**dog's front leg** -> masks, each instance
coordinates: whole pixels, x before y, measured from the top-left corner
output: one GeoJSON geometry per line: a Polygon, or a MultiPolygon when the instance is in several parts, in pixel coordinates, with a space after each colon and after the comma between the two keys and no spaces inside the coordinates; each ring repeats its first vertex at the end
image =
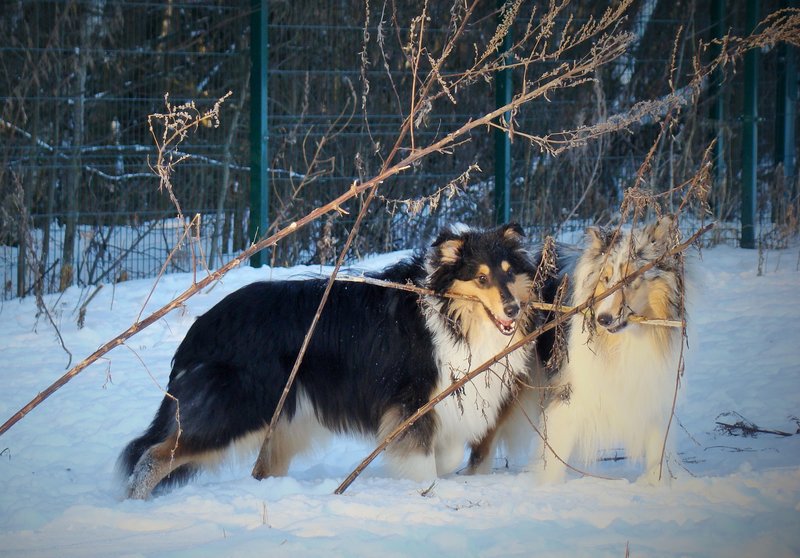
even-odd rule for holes
{"type": "Polygon", "coordinates": [[[666,464],[667,454],[664,450],[664,433],[663,429],[656,426],[651,426],[648,430],[648,435],[645,441],[645,471],[639,480],[652,485],[669,484],[671,477],[666,464]],[[662,468],[662,453],[664,453],[664,465],[662,468]]]}
{"type": "Polygon", "coordinates": [[[545,412],[541,432],[543,438],[540,456],[534,467],[534,473],[541,484],[558,484],[564,482],[566,475],[567,465],[572,457],[579,433],[578,429],[580,425],[569,403],[560,401],[552,403],[545,412]]]}

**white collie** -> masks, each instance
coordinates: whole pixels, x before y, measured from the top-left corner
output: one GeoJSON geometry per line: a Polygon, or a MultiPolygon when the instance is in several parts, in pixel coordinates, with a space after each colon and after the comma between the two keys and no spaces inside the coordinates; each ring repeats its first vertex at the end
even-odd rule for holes
{"type": "Polygon", "coordinates": [[[635,319],[684,320],[685,313],[683,261],[681,255],[664,256],[680,237],[672,217],[663,217],[645,227],[626,232],[593,228],[588,231],[588,244],[578,259],[573,273],[571,304],[577,305],[598,296],[622,281],[623,287],[595,303],[585,315],[577,314],[570,321],[567,341],[568,355],[559,371],[550,381],[545,407],[539,422],[544,442],[535,467],[545,483],[562,482],[569,466],[580,470],[597,459],[599,450],[624,447],[626,456],[635,461],[644,460],[644,478],[652,484],[668,477],[667,469],[661,466],[671,414],[679,370],[683,339],[682,328],[640,324],[635,319]],[[630,281],[625,277],[653,260],[657,265],[630,281]]]}

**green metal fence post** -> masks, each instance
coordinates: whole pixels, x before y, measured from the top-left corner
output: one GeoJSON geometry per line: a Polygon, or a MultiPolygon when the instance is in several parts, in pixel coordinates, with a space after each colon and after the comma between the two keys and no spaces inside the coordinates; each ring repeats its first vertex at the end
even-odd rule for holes
{"type": "MultiPolygon", "coordinates": [[[[758,75],[759,53],[757,49],[751,49],[745,54],[744,69],[744,96],[743,129],[742,133],[743,143],[742,181],[741,210],[741,248],[755,248],[755,215],[757,164],[757,125],[758,75]]],[[[758,21],[759,5],[759,0],[747,0],[746,9],[746,30],[749,34],[754,31],[758,21]]]]}
{"type": "MultiPolygon", "coordinates": [[[[494,131],[495,152],[495,220],[498,224],[508,222],[510,218],[511,149],[509,135],[497,127],[494,131]]],[[[512,90],[511,71],[508,67],[498,71],[495,77],[495,88],[496,104],[498,108],[512,102],[512,90]]],[[[511,29],[509,28],[503,40],[501,48],[504,53],[511,48],[511,29]]],[[[498,0],[499,15],[498,20],[502,19],[503,0],[498,0]]],[[[505,123],[510,124],[511,112],[504,112],[505,123]]]]}
{"type": "MultiPolygon", "coordinates": [[[[255,241],[266,233],[268,226],[269,193],[268,124],[268,27],[268,0],[251,0],[250,37],[251,60],[250,87],[250,137],[251,149],[249,239],[255,241]]],[[[263,251],[253,255],[250,259],[250,266],[260,267],[267,261],[263,251]]]]}

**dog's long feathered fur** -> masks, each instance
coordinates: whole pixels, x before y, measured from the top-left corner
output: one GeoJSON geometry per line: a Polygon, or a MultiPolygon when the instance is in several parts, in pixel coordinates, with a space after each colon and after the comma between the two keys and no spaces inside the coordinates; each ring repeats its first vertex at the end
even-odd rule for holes
{"type": "MultiPolygon", "coordinates": [[[[305,449],[319,430],[383,437],[444,387],[525,335],[521,309],[528,295],[534,270],[521,242],[522,230],[515,224],[484,231],[445,229],[427,252],[405,260],[376,275],[380,278],[427,287],[440,294],[454,293],[476,297],[480,302],[415,294],[368,284],[335,282],[262,463],[254,471],[255,477],[286,474],[293,455],[305,449]]],[[[155,489],[186,480],[198,470],[220,459],[233,444],[260,444],[327,282],[323,279],[255,283],[234,292],[196,320],[175,353],[166,396],[149,428],[123,450],[118,464],[127,481],[127,497],[146,498],[155,489]]],[[[462,462],[465,444],[479,439],[493,424],[500,409],[515,392],[517,376],[524,373],[526,349],[517,350],[419,420],[387,450],[387,463],[392,474],[423,480],[451,472],[462,462]]]]}
{"type": "MultiPolygon", "coordinates": [[[[630,320],[632,315],[655,319],[679,320],[684,318],[684,277],[679,255],[661,259],[654,268],[626,284],[620,290],[593,304],[587,315],[577,314],[569,322],[567,336],[567,354],[556,373],[549,377],[541,372],[541,362],[533,362],[530,380],[534,388],[524,389],[497,426],[499,442],[491,443],[492,430],[481,443],[472,446],[471,469],[477,472],[486,471],[494,445],[504,445],[512,454],[530,452],[525,443],[538,438],[530,424],[531,419],[546,441],[534,457],[533,468],[541,482],[549,483],[563,481],[567,468],[562,461],[582,470],[597,458],[599,450],[623,447],[628,458],[645,461],[644,478],[652,482],[658,481],[663,446],[671,411],[682,340],[682,329],[643,325],[630,320]]],[[[570,304],[578,305],[600,294],[646,263],[661,258],[675,243],[674,221],[670,216],[625,233],[597,228],[588,229],[586,245],[574,263],[564,258],[560,274],[567,275],[571,286],[570,304]]]]}
{"type": "MultiPolygon", "coordinates": [[[[552,401],[546,406],[541,429],[552,451],[543,449],[544,482],[557,482],[564,478],[566,467],[553,456],[553,452],[565,462],[583,467],[596,459],[599,450],[622,446],[630,460],[644,460],[644,478],[651,482],[659,481],[662,450],[670,418],[682,339],[682,329],[638,324],[629,319],[633,315],[654,319],[680,320],[684,318],[683,271],[679,255],[664,258],[653,268],[631,281],[615,293],[594,304],[588,316],[576,315],[571,321],[568,336],[568,359],[554,379],[552,401]]],[[[672,217],[664,217],[644,227],[623,234],[590,228],[588,245],[578,260],[574,271],[572,303],[578,304],[604,291],[644,264],[660,258],[674,245],[674,230],[672,217]]]]}

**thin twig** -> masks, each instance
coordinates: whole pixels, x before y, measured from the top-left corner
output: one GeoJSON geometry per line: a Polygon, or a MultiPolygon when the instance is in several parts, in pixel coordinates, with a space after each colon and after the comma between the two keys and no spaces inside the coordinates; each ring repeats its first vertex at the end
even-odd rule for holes
{"type": "Polygon", "coordinates": [[[319,320],[327,302],[338,272],[343,264],[347,253],[359,230],[368,208],[375,195],[379,184],[375,184],[370,191],[358,215],[355,223],[339,255],[332,273],[327,283],[317,310],[306,334],[291,371],[272,416],[252,473],[254,477],[261,478],[266,471],[266,462],[269,442],[282,412],[286,400],[297,375],[319,320]]]}
{"type": "Polygon", "coordinates": [[[57,335],[60,344],[62,348],[68,355],[68,362],[65,368],[69,367],[73,358],[71,351],[67,348],[59,329],[55,322],[40,293],[37,291],[36,297],[42,311],[44,312],[57,335]]]}
{"type": "MultiPolygon", "coordinates": [[[[338,275],[335,280],[339,281],[360,283],[387,288],[391,288],[415,293],[426,296],[440,296],[446,298],[465,300],[476,302],[482,302],[479,298],[454,292],[438,293],[430,289],[407,283],[400,283],[364,276],[346,276],[338,275]]],[[[631,321],[645,325],[669,327],[683,327],[684,321],[663,319],[654,319],[636,315],[627,317],[631,321]]],[[[575,307],[536,301],[528,301],[526,304],[528,308],[563,313],[571,312],[575,307]]]]}
{"type": "MultiPolygon", "coordinates": [[[[23,195],[23,187],[20,179],[15,173],[13,176],[16,187],[12,199],[21,214],[21,223],[24,223],[24,245],[20,249],[28,251],[36,269],[41,269],[34,247],[34,241],[31,233],[29,224],[30,216],[26,206],[22,203],[23,195]]],[[[45,314],[48,320],[55,332],[61,346],[64,351],[68,356],[68,362],[65,368],[69,368],[73,358],[72,354],[67,347],[59,328],[45,302],[43,296],[43,284],[44,278],[41,274],[34,283],[34,293],[37,309],[45,314]]]]}
{"type": "Polygon", "coordinates": [[[723,423],[725,422],[715,421],[715,424],[719,427],[725,430],[732,435],[737,435],[733,432],[736,430],[740,430],[745,437],[752,437],[759,433],[771,434],[786,437],[796,435],[792,433],[778,430],[761,428],[755,425],[739,421],[733,424],[723,423]]]}
{"type": "Polygon", "coordinates": [[[92,300],[99,292],[103,287],[105,285],[101,284],[97,285],[95,289],[91,294],[84,302],[80,307],[78,311],[78,315],[77,324],[79,329],[83,328],[85,320],[86,311],[89,304],[92,300]]]}

